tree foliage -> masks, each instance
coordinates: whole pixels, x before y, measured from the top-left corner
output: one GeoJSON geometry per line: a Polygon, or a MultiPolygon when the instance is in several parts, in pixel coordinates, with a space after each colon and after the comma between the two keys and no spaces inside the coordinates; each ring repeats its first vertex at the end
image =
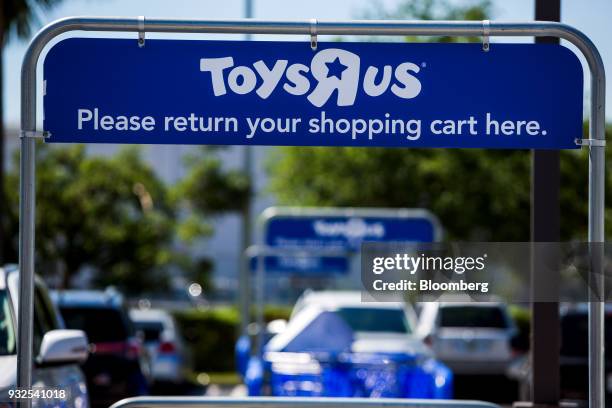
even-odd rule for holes
{"type": "Polygon", "coordinates": [[[21,37],[27,37],[31,35],[33,26],[40,24],[40,14],[63,1],[61,0],[3,0],[0,3],[0,14],[1,18],[0,25],[4,35],[13,33],[21,37]]]}
{"type": "MultiPolygon", "coordinates": [[[[427,208],[439,217],[449,239],[464,240],[523,241],[530,239],[530,153],[526,151],[497,151],[474,149],[419,149],[283,147],[275,149],[269,161],[270,188],[282,204],[322,206],[399,207],[427,208]]],[[[563,239],[586,238],[587,216],[588,159],[587,150],[562,152],[561,169],[561,234],[563,239]]],[[[459,6],[438,0],[403,1],[396,9],[390,11],[378,6],[367,17],[413,19],[487,19],[492,11],[490,1],[467,2],[459,6]]],[[[430,41],[455,41],[450,37],[427,38],[430,41]]],[[[425,38],[409,38],[408,41],[421,41],[425,38]]]]}
{"type": "MultiPolygon", "coordinates": [[[[530,198],[530,153],[525,151],[497,151],[474,149],[455,150],[445,149],[325,148],[302,148],[284,147],[277,150],[270,161],[271,188],[281,203],[294,205],[427,208],[439,217],[449,239],[466,240],[516,241],[529,240],[530,198]]],[[[561,183],[562,239],[585,238],[587,223],[587,179],[588,159],[587,150],[563,152],[561,163],[561,183]]],[[[608,192],[612,191],[608,176],[608,192]]],[[[612,214],[607,210],[607,218],[612,214]]]]}
{"type": "MultiPolygon", "coordinates": [[[[365,17],[372,19],[387,19],[391,20],[395,19],[410,20],[482,20],[489,19],[492,12],[492,5],[490,0],[473,0],[458,4],[445,0],[408,0],[399,3],[394,9],[388,9],[380,2],[376,2],[371,9],[365,12],[365,17]]],[[[406,42],[475,42],[482,40],[478,37],[426,36],[419,36],[417,37],[405,37],[406,42]]]]}
{"type": "MultiPolygon", "coordinates": [[[[208,223],[211,217],[224,213],[241,211],[249,203],[251,187],[249,177],[242,170],[225,167],[221,147],[202,147],[185,157],[186,175],[172,190],[174,201],[180,204],[180,208],[186,208],[185,215],[178,224],[177,236],[184,241],[191,242],[195,239],[212,233],[212,226],[208,223]]],[[[205,258],[191,260],[190,265],[183,268],[194,281],[201,282],[207,291],[211,289],[210,275],[213,268],[212,260],[205,258]]]]}
{"type": "Polygon", "coordinates": [[[10,211],[5,204],[8,200],[5,196],[6,192],[5,179],[5,153],[4,92],[3,76],[4,66],[4,47],[13,36],[24,38],[30,36],[34,26],[40,23],[39,15],[63,0],[0,0],[0,263],[4,263],[11,258],[5,252],[5,248],[11,246],[10,228],[13,223],[9,216],[10,211]]]}
{"type": "MultiPolygon", "coordinates": [[[[241,208],[248,184],[240,172],[222,169],[222,161],[218,158],[214,149],[208,149],[203,158],[194,155],[188,159],[188,175],[171,190],[142,158],[137,148],[122,149],[112,157],[88,155],[83,145],[53,147],[41,144],[37,150],[36,259],[37,273],[60,275],[62,287],[70,287],[73,276],[86,268],[91,271],[97,286],[115,285],[129,293],[162,292],[169,283],[169,272],[179,270],[188,278],[210,288],[209,276],[213,266],[209,259],[192,255],[179,242],[189,243],[195,239],[210,235],[214,231],[208,221],[211,214],[234,208],[241,208]],[[180,211],[185,207],[189,207],[189,211],[180,211]]],[[[11,170],[7,176],[7,215],[10,240],[4,243],[9,260],[17,260],[18,237],[19,169],[17,155],[11,170]]]]}
{"type": "Polygon", "coordinates": [[[247,175],[240,170],[223,168],[223,161],[217,153],[220,148],[202,147],[198,153],[186,156],[185,163],[188,169],[188,174],[177,186],[175,192],[176,196],[187,201],[192,209],[202,214],[213,214],[230,211],[238,211],[242,209],[250,193],[250,183],[247,175]]]}
{"type": "MultiPolygon", "coordinates": [[[[167,283],[165,269],[172,260],[171,244],[174,236],[175,211],[169,200],[167,188],[143,160],[135,148],[125,149],[113,157],[87,156],[84,146],[73,146],[66,148],[52,148],[41,144],[37,150],[37,163],[36,254],[37,272],[42,274],[59,268],[64,287],[68,287],[72,276],[86,267],[94,272],[95,281],[101,285],[114,284],[129,292],[163,288],[167,283]]],[[[18,210],[18,168],[16,159],[13,169],[7,176],[7,194],[13,240],[9,249],[16,259],[18,210]]]]}

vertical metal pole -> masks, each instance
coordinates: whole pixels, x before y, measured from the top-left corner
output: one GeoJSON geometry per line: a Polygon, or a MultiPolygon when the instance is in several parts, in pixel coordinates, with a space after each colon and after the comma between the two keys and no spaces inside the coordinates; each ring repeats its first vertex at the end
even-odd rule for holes
{"type": "MultiPolygon", "coordinates": [[[[245,0],[245,18],[253,18],[253,0],[245,0]]],[[[245,40],[252,40],[252,34],[248,33],[245,36],[245,40]]]]}
{"type": "MultiPolygon", "coordinates": [[[[34,287],[35,226],[35,159],[36,139],[32,136],[31,132],[36,130],[36,64],[40,49],[31,45],[25,55],[21,73],[21,112],[20,167],[19,240],[19,278],[17,372],[17,387],[28,389],[32,384],[33,354],[34,287]]],[[[31,400],[25,399],[20,401],[20,407],[31,408],[31,400]]]]}
{"type": "Polygon", "coordinates": [[[255,293],[256,301],[256,311],[257,315],[256,319],[257,327],[257,343],[255,348],[257,355],[261,355],[263,350],[264,334],[264,320],[264,303],[265,281],[265,255],[258,254],[256,259],[257,261],[257,269],[256,295],[255,293]]]}
{"type": "MultiPolygon", "coordinates": [[[[595,243],[591,248],[591,263],[590,280],[591,298],[589,304],[588,318],[589,322],[589,407],[594,408],[605,407],[605,388],[604,384],[605,372],[605,326],[604,278],[603,267],[603,244],[605,240],[604,222],[605,200],[605,146],[589,146],[589,204],[588,237],[589,243],[595,243]]],[[[591,102],[592,110],[589,129],[591,139],[605,140],[605,111],[604,107],[605,89],[605,83],[602,72],[602,78],[597,78],[592,74],[591,89],[591,102]]]]}
{"type": "MultiPolygon", "coordinates": [[[[243,252],[243,260],[240,267],[239,288],[238,300],[240,316],[240,336],[247,334],[247,330],[250,319],[250,311],[251,287],[250,283],[251,279],[250,272],[251,268],[250,259],[245,249],[243,252]]],[[[243,246],[248,244],[244,238],[246,236],[243,229],[243,246]]]]}
{"type": "Polygon", "coordinates": [[[589,406],[592,408],[605,407],[605,350],[605,336],[604,321],[605,315],[603,259],[603,245],[604,239],[603,222],[604,196],[603,192],[605,176],[604,170],[605,160],[605,147],[593,146],[589,150],[589,242],[594,245],[590,246],[591,266],[589,281],[591,293],[588,312],[589,328],[589,406]]]}
{"type": "MultiPolygon", "coordinates": [[[[239,286],[240,329],[241,334],[245,334],[250,320],[251,278],[250,265],[248,261],[241,263],[239,286]]],[[[242,231],[241,254],[245,254],[247,249],[251,245],[252,229],[252,213],[251,209],[253,193],[252,184],[249,188],[248,197],[244,205],[242,212],[242,231]]],[[[252,164],[252,146],[244,146],[243,155],[244,171],[248,176],[250,185],[254,181],[251,170],[252,164]]]]}
{"type": "MultiPolygon", "coordinates": [[[[532,374],[531,395],[533,404],[544,404],[557,405],[560,398],[560,367],[559,363],[560,337],[559,304],[551,300],[556,298],[559,290],[559,271],[545,266],[550,259],[550,246],[534,244],[532,254],[532,311],[531,346],[532,374]],[[538,300],[546,297],[547,302],[538,302],[538,300]]],[[[536,242],[560,242],[560,155],[558,150],[533,150],[532,154],[531,209],[531,241],[536,242]]],[[[560,0],[535,0],[535,20],[560,21],[560,0]]],[[[558,44],[560,39],[551,37],[536,37],[536,43],[558,44]]]]}
{"type": "MultiPolygon", "coordinates": [[[[252,204],[254,176],[252,169],[252,158],[254,146],[245,146],[243,148],[243,171],[247,174],[249,181],[249,188],[248,197],[242,212],[242,242],[241,253],[244,253],[251,244],[252,232],[252,204]]],[[[250,270],[250,266],[248,262],[241,262],[239,285],[239,306],[241,318],[240,319],[240,330],[241,334],[245,334],[250,320],[250,296],[251,292],[250,283],[251,279],[250,270]]],[[[253,7],[252,0],[245,0],[245,18],[253,18],[253,7]]],[[[244,40],[252,40],[252,35],[247,33],[244,40]]]]}
{"type": "MultiPolygon", "coordinates": [[[[35,193],[35,139],[30,137],[22,137],[21,141],[20,182],[20,216],[19,279],[18,326],[18,336],[17,387],[22,388],[30,388],[32,383],[33,349],[33,323],[34,313],[33,309],[34,277],[34,267],[35,193]]],[[[21,407],[31,407],[31,400],[26,399],[21,402],[21,407]]]]}

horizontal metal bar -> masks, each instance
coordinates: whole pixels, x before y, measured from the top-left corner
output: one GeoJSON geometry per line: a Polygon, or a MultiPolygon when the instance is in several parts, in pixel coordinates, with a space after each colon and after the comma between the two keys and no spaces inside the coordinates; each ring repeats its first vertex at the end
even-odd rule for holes
{"type": "MultiPolygon", "coordinates": [[[[437,35],[454,36],[483,36],[483,21],[443,21],[365,20],[336,21],[330,20],[317,20],[317,35],[392,35],[403,36],[412,35],[433,36],[437,35]]],[[[151,32],[180,33],[293,34],[311,35],[312,20],[277,21],[271,20],[237,19],[230,20],[194,20],[151,18],[147,17],[144,26],[144,31],[151,32]]],[[[135,32],[142,31],[142,20],[137,17],[69,17],[52,22],[40,32],[60,30],[64,32],[77,30],[92,31],[135,32]]],[[[556,36],[569,39],[582,34],[573,27],[560,23],[543,21],[525,22],[502,22],[490,21],[488,25],[488,34],[494,36],[556,36]]]]}
{"type": "Polygon", "coordinates": [[[480,401],[464,400],[390,399],[350,398],[285,398],[263,397],[235,398],[187,397],[135,397],[119,401],[111,406],[111,408],[147,408],[151,407],[160,408],[186,407],[193,408],[319,408],[331,408],[335,407],[350,408],[486,408],[500,408],[499,405],[480,401]]]}

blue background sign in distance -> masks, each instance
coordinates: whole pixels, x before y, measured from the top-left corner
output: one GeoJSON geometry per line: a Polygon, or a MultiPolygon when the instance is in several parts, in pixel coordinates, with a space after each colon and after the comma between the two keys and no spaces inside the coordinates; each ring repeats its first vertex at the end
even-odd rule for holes
{"type": "Polygon", "coordinates": [[[294,274],[302,276],[338,275],[347,274],[350,267],[350,259],[346,256],[319,256],[314,254],[312,255],[290,256],[270,256],[252,257],[249,259],[251,271],[256,273],[258,265],[257,262],[263,262],[263,268],[266,273],[271,273],[294,274]]]}
{"type": "Polygon", "coordinates": [[[577,147],[574,140],[582,134],[583,76],[581,64],[575,54],[563,46],[546,44],[492,44],[489,52],[483,52],[481,44],[337,43],[320,43],[314,52],[307,42],[266,42],[178,40],[148,40],[141,49],[135,39],[69,38],[53,46],[44,60],[44,130],[51,132],[50,142],[166,144],[425,147],[464,148],[564,149],[577,147]]]}
{"type": "Polygon", "coordinates": [[[363,241],[408,242],[433,242],[437,239],[436,234],[436,225],[429,217],[408,217],[404,218],[384,217],[360,217],[324,216],[300,217],[279,215],[272,218],[268,221],[264,235],[265,244],[270,247],[299,248],[332,248],[350,251],[359,251],[363,241]]]}

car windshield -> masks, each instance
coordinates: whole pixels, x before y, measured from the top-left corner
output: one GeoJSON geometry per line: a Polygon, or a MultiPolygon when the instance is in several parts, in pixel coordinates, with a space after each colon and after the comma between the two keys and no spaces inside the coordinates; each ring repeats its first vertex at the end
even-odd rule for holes
{"type": "Polygon", "coordinates": [[[15,332],[13,325],[12,316],[10,312],[10,308],[9,299],[5,290],[0,290],[0,355],[8,355],[15,354],[16,350],[15,332]]]}
{"type": "Polygon", "coordinates": [[[503,313],[498,306],[479,306],[475,307],[465,306],[449,306],[441,308],[440,313],[440,327],[471,328],[507,328],[507,323],[503,313]]]}
{"type": "Polygon", "coordinates": [[[344,320],[354,332],[382,332],[405,333],[410,333],[411,329],[406,318],[405,312],[401,309],[367,308],[355,307],[357,308],[341,308],[336,311],[344,320]]]}
{"type": "Polygon", "coordinates": [[[60,307],[62,315],[68,328],[82,330],[86,333],[89,340],[94,343],[125,341],[129,335],[127,324],[119,310],[111,308],[81,307],[60,307]]]}
{"type": "Polygon", "coordinates": [[[148,342],[157,341],[159,340],[161,334],[164,329],[162,322],[150,321],[145,322],[141,321],[141,322],[136,321],[134,324],[135,328],[143,333],[144,337],[144,341],[148,342]]]}

